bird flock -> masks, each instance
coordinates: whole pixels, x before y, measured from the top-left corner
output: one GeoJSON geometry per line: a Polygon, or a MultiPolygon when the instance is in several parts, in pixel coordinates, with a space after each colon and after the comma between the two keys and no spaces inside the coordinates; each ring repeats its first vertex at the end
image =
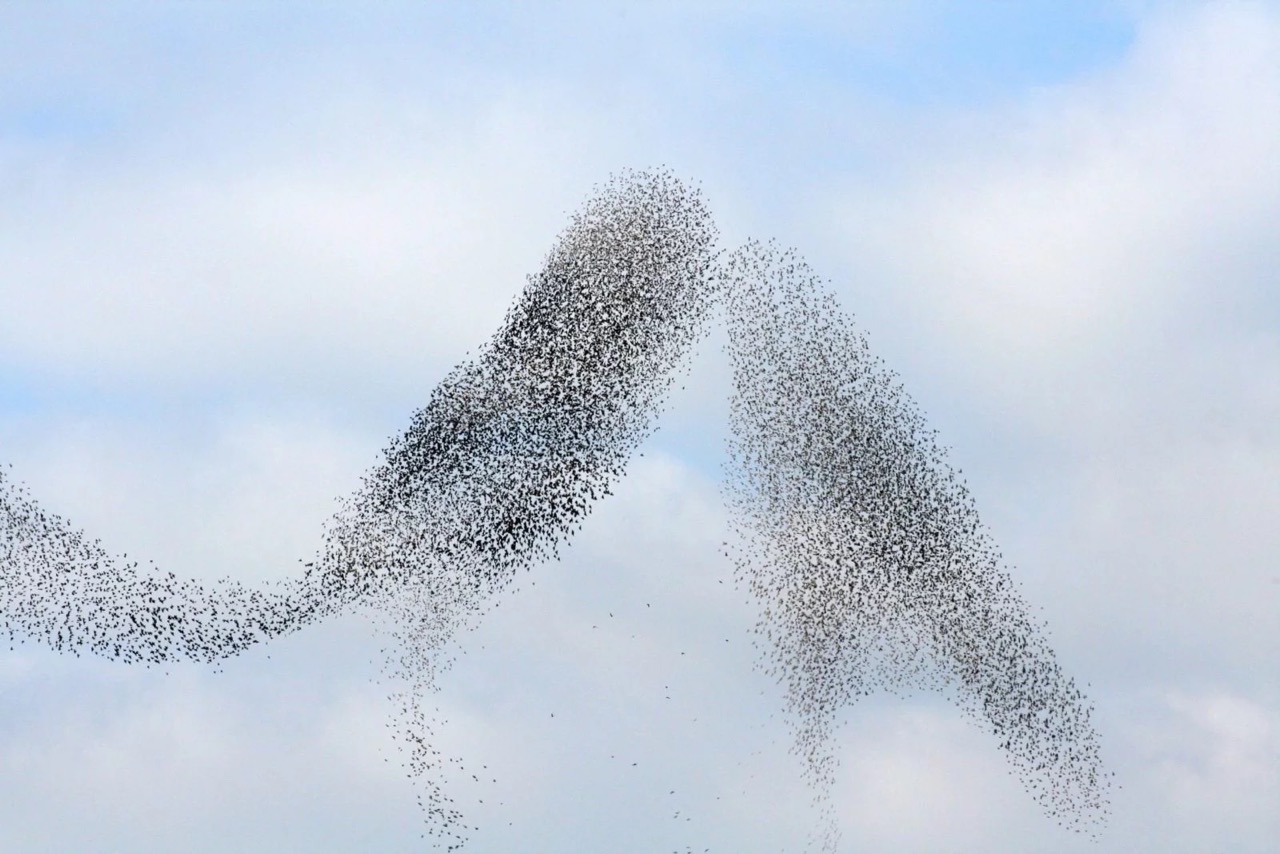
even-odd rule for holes
{"type": "Polygon", "coordinates": [[[832,791],[839,760],[833,732],[841,709],[872,691],[938,690],[991,733],[1032,796],[1064,827],[1096,833],[1107,817],[1109,785],[1088,700],[1061,668],[923,416],[814,274],[794,252],[754,242],[726,254],[701,194],[666,171],[624,172],[599,189],[574,217],[487,344],[448,374],[326,524],[320,549],[301,575],[254,588],[228,578],[205,584],[110,554],[64,519],[44,509],[8,471],[0,467],[0,624],[11,639],[132,663],[215,662],[354,608],[367,613],[388,640],[383,676],[394,688],[394,731],[424,811],[426,830],[446,850],[461,848],[473,829],[448,793],[434,733],[440,726],[427,704],[459,633],[474,625],[521,573],[555,557],[655,428],[668,392],[709,327],[715,305],[723,305],[733,377],[725,492],[738,537],[730,546],[737,582],[758,603],[761,664],[782,682],[795,747],[821,813],[817,844],[831,852],[839,845],[832,791]]]}

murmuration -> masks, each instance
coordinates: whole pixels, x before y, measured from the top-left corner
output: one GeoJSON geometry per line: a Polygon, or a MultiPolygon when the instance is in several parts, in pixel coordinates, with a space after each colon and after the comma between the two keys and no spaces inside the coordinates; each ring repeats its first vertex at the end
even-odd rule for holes
{"type": "Polygon", "coordinates": [[[635,449],[655,430],[667,393],[708,329],[714,305],[723,304],[733,381],[725,494],[739,536],[733,550],[737,582],[758,602],[762,666],[782,681],[795,747],[821,816],[814,840],[830,852],[840,843],[832,794],[839,760],[834,731],[840,710],[873,691],[937,690],[987,730],[1033,797],[1063,826],[1095,834],[1107,818],[1109,785],[1088,700],[1061,667],[925,419],[822,283],[796,253],[753,242],[728,254],[718,247],[714,221],[700,193],[665,171],[623,173],[599,189],[574,217],[487,344],[448,374],[325,526],[316,556],[302,575],[254,588],[228,578],[204,584],[109,554],[0,469],[0,625],[10,638],[129,663],[216,662],[326,618],[362,608],[388,640],[383,676],[394,687],[394,729],[409,775],[417,782],[427,830],[440,846],[455,851],[474,830],[449,794],[434,734],[441,725],[427,704],[459,633],[474,625],[520,574],[555,556],[622,476],[635,449]]]}

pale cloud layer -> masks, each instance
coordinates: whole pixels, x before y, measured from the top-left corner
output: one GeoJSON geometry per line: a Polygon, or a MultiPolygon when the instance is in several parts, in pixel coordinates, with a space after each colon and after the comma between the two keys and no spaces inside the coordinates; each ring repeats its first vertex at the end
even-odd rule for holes
{"type": "MultiPolygon", "coordinates": [[[[614,169],[665,162],[703,183],[728,240],[776,234],[811,258],[940,428],[1030,601],[1039,605],[1066,669],[1091,685],[1107,760],[1118,775],[1111,827],[1098,844],[1067,835],[1037,811],[988,739],[936,697],[874,698],[846,715],[836,801],[848,851],[1271,851],[1280,837],[1280,623],[1280,533],[1280,299],[1273,223],[1280,220],[1280,10],[1272,3],[1120,5],[1105,14],[1134,19],[1130,46],[1045,83],[1043,70],[972,99],[911,99],[852,64],[818,72],[803,48],[833,43],[894,69],[910,67],[949,3],[830,18],[816,8],[629,12],[489,13],[492,21],[404,11],[343,18],[350,40],[273,15],[208,16],[204,40],[163,14],[68,13],[5,28],[0,76],[0,456],[44,503],[116,548],[182,574],[273,579],[311,558],[325,518],[447,368],[487,337],[574,207],[614,169]]],[[[442,748],[497,778],[483,787],[455,780],[481,851],[801,851],[813,817],[777,711],[782,697],[752,665],[753,609],[733,587],[719,544],[728,535],[715,481],[727,376],[714,350],[699,358],[665,425],[560,563],[538,568],[470,636],[440,695],[442,748]]],[[[0,656],[0,849],[18,851],[419,851],[422,823],[387,730],[386,686],[373,681],[378,642],[356,616],[229,662],[221,674],[180,666],[167,673],[53,656],[24,646],[0,656]]]]}

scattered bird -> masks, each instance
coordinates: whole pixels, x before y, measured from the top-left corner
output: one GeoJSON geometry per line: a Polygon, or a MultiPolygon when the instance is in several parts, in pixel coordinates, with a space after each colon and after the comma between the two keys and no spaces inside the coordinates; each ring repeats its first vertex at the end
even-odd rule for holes
{"type": "Polygon", "coordinates": [[[736,581],[758,604],[766,668],[784,684],[797,749],[827,824],[821,834],[827,851],[837,845],[831,796],[836,764],[834,727],[841,708],[872,691],[921,686],[952,691],[963,710],[990,731],[1033,796],[1061,823],[1076,828],[1105,818],[1107,786],[1089,704],[1059,666],[978,518],[971,497],[910,399],[797,254],[752,242],[725,257],[702,195],[663,171],[622,174],[598,191],[573,218],[489,342],[448,374],[325,526],[319,550],[300,575],[255,589],[227,578],[206,585],[114,555],[37,501],[0,468],[0,629],[17,638],[151,667],[182,659],[212,663],[362,605],[387,637],[383,675],[393,685],[394,733],[432,834],[451,851],[462,848],[472,830],[443,783],[445,771],[466,765],[436,748],[434,733],[447,722],[426,705],[458,631],[475,623],[519,574],[555,557],[653,430],[665,396],[707,327],[713,304],[724,304],[733,374],[726,496],[741,540],[730,546],[736,581]]]}

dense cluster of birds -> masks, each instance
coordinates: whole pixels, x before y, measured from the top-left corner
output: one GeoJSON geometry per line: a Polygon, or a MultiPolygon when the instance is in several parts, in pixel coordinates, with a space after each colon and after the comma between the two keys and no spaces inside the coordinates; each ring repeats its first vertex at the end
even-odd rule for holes
{"type": "Polygon", "coordinates": [[[832,729],[841,708],[874,691],[933,689],[952,696],[964,711],[991,729],[1031,793],[1061,822],[1082,830],[1106,815],[1106,787],[1091,710],[1073,681],[1063,673],[978,518],[973,501],[917,408],[804,262],[793,253],[752,242],[730,255],[722,269],[734,387],[731,403],[729,463],[725,489],[739,536],[734,553],[737,579],[760,602],[766,668],[784,683],[799,752],[827,821],[818,836],[827,851],[839,844],[829,798],[838,762],[832,729]]]}
{"type": "Polygon", "coordinates": [[[622,174],[600,189],[573,219],[487,345],[450,372],[325,527],[323,545],[301,576],[256,589],[230,579],[201,584],[108,553],[0,470],[0,621],[9,637],[128,662],[216,661],[351,608],[365,608],[390,639],[384,675],[395,687],[396,731],[431,831],[449,851],[464,845],[470,830],[442,782],[443,757],[432,736],[439,724],[426,705],[458,634],[484,614],[521,571],[553,557],[623,474],[633,452],[652,433],[671,385],[708,326],[713,305],[725,305],[734,378],[727,491],[740,536],[735,553],[738,580],[759,602],[766,666],[784,682],[798,752],[825,818],[819,839],[826,850],[837,844],[830,794],[838,762],[832,731],[841,708],[871,691],[926,687],[947,692],[992,734],[1034,796],[1064,824],[1082,829],[1105,819],[1107,789],[1089,704],[1058,664],[923,417],[813,274],[795,254],[754,242],[728,255],[718,249],[714,223],[700,193],[663,171],[622,174]]]}

